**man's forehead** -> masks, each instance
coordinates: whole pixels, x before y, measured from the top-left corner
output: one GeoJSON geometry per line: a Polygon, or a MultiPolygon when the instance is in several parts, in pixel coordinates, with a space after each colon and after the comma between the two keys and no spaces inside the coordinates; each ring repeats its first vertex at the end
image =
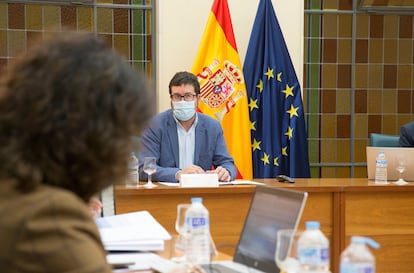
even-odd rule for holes
{"type": "Polygon", "coordinates": [[[179,86],[173,86],[171,87],[172,91],[179,91],[183,92],[181,91],[188,92],[194,92],[195,90],[194,91],[194,86],[190,84],[183,84],[179,86]]]}

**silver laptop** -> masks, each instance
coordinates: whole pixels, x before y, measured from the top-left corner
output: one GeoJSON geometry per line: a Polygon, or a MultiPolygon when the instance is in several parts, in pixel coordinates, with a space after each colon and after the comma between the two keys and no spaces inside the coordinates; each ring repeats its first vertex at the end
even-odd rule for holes
{"type": "Polygon", "coordinates": [[[296,229],[298,225],[308,196],[307,192],[294,191],[276,187],[256,186],[256,190],[253,196],[240,238],[232,261],[221,261],[213,262],[208,265],[202,265],[203,269],[209,273],[218,272],[222,273],[231,272],[280,272],[274,260],[276,241],[276,234],[279,229],[296,229]]]}
{"type": "Polygon", "coordinates": [[[414,148],[398,147],[374,147],[366,146],[367,166],[367,172],[369,180],[375,180],[376,157],[377,157],[379,151],[384,151],[388,164],[387,173],[389,181],[399,180],[399,174],[397,168],[399,161],[403,160],[405,166],[405,170],[402,175],[403,179],[409,182],[414,182],[414,148]]]}

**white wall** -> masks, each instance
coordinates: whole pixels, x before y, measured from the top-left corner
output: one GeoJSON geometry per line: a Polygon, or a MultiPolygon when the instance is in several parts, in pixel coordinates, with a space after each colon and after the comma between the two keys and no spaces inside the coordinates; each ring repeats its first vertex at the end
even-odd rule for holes
{"type": "MultiPolygon", "coordinates": [[[[177,71],[190,71],[194,62],[207,21],[212,6],[213,0],[156,0],[157,12],[156,16],[157,22],[157,73],[158,111],[162,111],[170,107],[170,103],[168,93],[168,85],[171,78],[177,71]]],[[[303,71],[303,0],[272,0],[273,5],[293,62],[300,83],[302,83],[303,71]]],[[[259,0],[228,0],[228,3],[238,50],[242,66],[243,64],[251,32],[258,6],[259,0]]]]}

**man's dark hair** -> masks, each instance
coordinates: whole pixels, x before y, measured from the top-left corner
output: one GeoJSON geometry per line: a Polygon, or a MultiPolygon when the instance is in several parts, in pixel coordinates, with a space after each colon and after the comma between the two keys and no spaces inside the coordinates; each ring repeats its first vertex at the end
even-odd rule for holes
{"type": "Polygon", "coordinates": [[[174,86],[188,85],[192,85],[194,88],[196,95],[200,94],[200,86],[197,78],[194,74],[184,71],[182,72],[178,72],[174,75],[169,84],[169,93],[171,96],[171,88],[174,86]]]}
{"type": "Polygon", "coordinates": [[[93,195],[114,182],[123,181],[127,171],[127,163],[128,155],[132,148],[131,136],[138,135],[155,110],[153,97],[148,88],[146,78],[135,72],[122,57],[93,34],[81,33],[60,33],[38,44],[33,48],[17,58],[0,80],[0,178],[3,182],[7,180],[16,180],[20,191],[30,191],[40,184],[52,185],[70,190],[86,201],[93,195]]]}

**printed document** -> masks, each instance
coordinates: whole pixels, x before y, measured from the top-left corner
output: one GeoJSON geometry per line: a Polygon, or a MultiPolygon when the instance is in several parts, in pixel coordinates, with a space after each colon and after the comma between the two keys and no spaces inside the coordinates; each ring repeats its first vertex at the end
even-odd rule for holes
{"type": "Polygon", "coordinates": [[[162,225],[147,211],[140,211],[138,212],[128,213],[105,217],[97,218],[96,221],[105,249],[109,251],[149,251],[164,250],[164,241],[172,239],[170,235],[162,225]]]}

